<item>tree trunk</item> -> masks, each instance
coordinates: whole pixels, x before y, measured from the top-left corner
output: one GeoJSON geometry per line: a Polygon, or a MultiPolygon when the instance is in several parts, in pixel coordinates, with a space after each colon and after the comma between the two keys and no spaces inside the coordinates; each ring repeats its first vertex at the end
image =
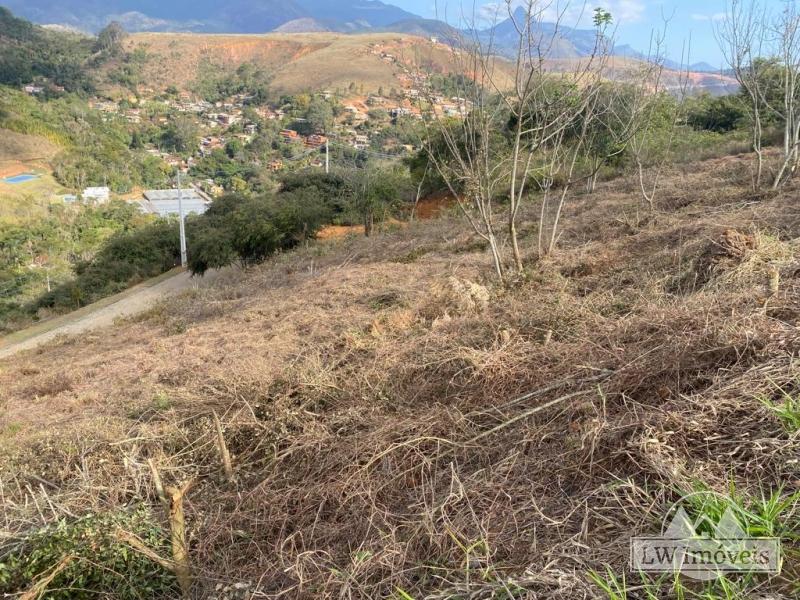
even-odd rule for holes
{"type": "Polygon", "coordinates": [[[549,187],[546,187],[543,195],[538,227],[537,244],[537,252],[540,258],[545,255],[543,239],[547,206],[549,199],[549,187]]]}
{"type": "Polygon", "coordinates": [[[590,176],[587,181],[587,193],[592,194],[595,192],[598,178],[599,176],[599,169],[593,172],[590,176]]]}
{"type": "Polygon", "coordinates": [[[370,237],[373,231],[374,227],[374,216],[373,211],[370,210],[365,213],[364,218],[365,236],[370,237]]]}
{"type": "Polygon", "coordinates": [[[490,231],[488,238],[489,243],[492,254],[493,261],[496,274],[502,282],[504,279],[504,271],[502,263],[502,259],[495,235],[490,231]]]}
{"type": "Polygon", "coordinates": [[[655,208],[654,199],[654,193],[649,195],[645,187],[644,176],[644,167],[641,161],[637,157],[637,162],[638,178],[641,192],[643,199],[647,202],[649,206],[650,212],[654,212],[655,208]]]}
{"type": "Polygon", "coordinates": [[[524,267],[519,246],[515,219],[511,218],[509,221],[509,234],[512,246],[513,256],[516,270],[520,273],[523,273],[524,267]]]}
{"type": "Polygon", "coordinates": [[[548,248],[548,254],[552,254],[555,248],[558,237],[558,231],[560,220],[567,194],[569,190],[569,186],[565,185],[562,191],[557,208],[552,227],[549,245],[548,248]]]}

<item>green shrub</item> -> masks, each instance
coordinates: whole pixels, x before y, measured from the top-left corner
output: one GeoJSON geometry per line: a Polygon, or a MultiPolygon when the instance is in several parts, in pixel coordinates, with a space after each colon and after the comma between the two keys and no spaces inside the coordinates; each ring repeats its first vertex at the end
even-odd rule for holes
{"type": "Polygon", "coordinates": [[[707,94],[688,100],[687,123],[695,129],[723,133],[732,131],[745,125],[746,114],[741,97],[736,95],[713,97],[707,94]]]}
{"type": "Polygon", "coordinates": [[[258,263],[277,251],[291,248],[304,239],[311,237],[326,223],[331,221],[332,212],[319,197],[308,189],[299,188],[276,196],[267,195],[254,198],[233,194],[217,199],[206,214],[192,219],[188,224],[189,265],[193,273],[203,274],[210,269],[226,266],[237,260],[246,265],[258,263]]]}
{"type": "Polygon", "coordinates": [[[780,387],[778,389],[780,397],[777,401],[767,397],[762,397],[761,402],[775,414],[789,433],[794,433],[800,431],[800,395],[791,393],[780,387]]]}
{"type": "Polygon", "coordinates": [[[72,521],[63,519],[53,524],[32,531],[0,548],[0,593],[17,594],[30,588],[38,581],[51,574],[64,559],[72,557],[50,583],[43,597],[52,600],[77,600],[109,596],[122,600],[177,596],[177,587],[172,574],[117,539],[114,531],[121,529],[134,534],[149,548],[165,558],[169,556],[167,533],[156,523],[147,509],[139,508],[133,511],[88,516],[72,521]]]}
{"type": "Polygon", "coordinates": [[[180,253],[177,221],[163,219],[137,229],[115,233],[93,258],[76,266],[76,277],[38,298],[33,305],[34,310],[41,308],[74,309],[125,289],[144,280],[164,273],[179,263],[180,253]]]}

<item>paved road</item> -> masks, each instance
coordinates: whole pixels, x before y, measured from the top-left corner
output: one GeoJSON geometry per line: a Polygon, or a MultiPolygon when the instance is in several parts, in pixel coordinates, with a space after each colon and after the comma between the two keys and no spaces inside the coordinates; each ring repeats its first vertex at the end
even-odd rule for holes
{"type": "Polygon", "coordinates": [[[190,274],[184,271],[165,278],[158,278],[142,284],[111,298],[97,303],[94,309],[92,305],[85,307],[76,313],[59,318],[52,329],[47,323],[38,325],[27,331],[18,332],[12,336],[12,341],[5,345],[0,339],[0,358],[7,357],[20,351],[34,348],[60,335],[75,335],[86,331],[111,325],[117,318],[131,316],[145,311],[158,300],[178,291],[207,286],[214,277],[213,272],[202,278],[192,278],[190,274]]]}

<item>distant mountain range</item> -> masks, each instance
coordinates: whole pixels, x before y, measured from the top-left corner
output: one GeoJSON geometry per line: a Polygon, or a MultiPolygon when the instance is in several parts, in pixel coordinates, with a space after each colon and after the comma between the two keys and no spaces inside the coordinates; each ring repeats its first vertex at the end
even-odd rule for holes
{"type": "MultiPolygon", "coordinates": [[[[425,19],[392,5],[376,0],[230,0],[222,4],[215,0],[4,0],[5,5],[18,15],[41,24],[54,25],[95,33],[111,21],[118,21],[129,31],[221,33],[255,33],[278,32],[287,33],[338,32],[342,33],[389,32],[438,37],[445,42],[451,42],[462,36],[491,42],[499,54],[513,54],[518,37],[515,25],[510,19],[497,23],[494,27],[471,31],[460,31],[441,21],[425,19]]],[[[548,55],[552,59],[575,58],[590,55],[595,45],[597,33],[591,29],[587,30],[541,23],[535,35],[547,41],[550,48],[548,55]]],[[[632,58],[643,58],[642,54],[625,45],[615,47],[615,54],[632,58]]],[[[705,62],[690,66],[692,71],[713,72],[719,71],[705,62]]],[[[524,19],[524,11],[517,9],[516,20],[524,19]]],[[[675,62],[667,67],[676,68],[675,62]]]]}
{"type": "Polygon", "coordinates": [[[385,27],[393,23],[419,17],[397,7],[374,0],[232,0],[222,3],[212,0],[5,0],[4,4],[16,14],[41,24],[58,24],[94,33],[113,20],[120,21],[128,31],[175,31],[245,33],[260,33],[269,32],[296,21],[305,22],[311,28],[345,32],[366,30],[385,27]]]}
{"type": "MultiPolygon", "coordinates": [[[[707,62],[701,62],[693,63],[688,66],[677,61],[667,59],[662,62],[666,68],[678,71],[686,71],[704,73],[726,74],[719,67],[715,67],[707,62]]],[[[641,60],[647,60],[648,58],[645,54],[636,50],[628,45],[617,45],[614,49],[614,55],[641,60]]]]}
{"type": "MultiPolygon", "coordinates": [[[[543,45],[548,48],[547,57],[553,59],[571,59],[589,56],[596,50],[598,30],[573,28],[564,25],[542,22],[536,24],[533,38],[543,40],[543,45]]],[[[485,44],[491,43],[502,54],[515,54],[519,38],[518,25],[525,22],[526,16],[525,10],[520,7],[514,12],[513,17],[500,22],[492,27],[469,33],[485,44]]],[[[628,45],[614,45],[613,55],[642,60],[647,60],[647,56],[628,45]]],[[[696,72],[718,72],[720,70],[704,62],[689,65],[688,70],[696,72]]],[[[686,70],[686,66],[674,61],[666,60],[663,66],[675,70],[686,70]]]]}

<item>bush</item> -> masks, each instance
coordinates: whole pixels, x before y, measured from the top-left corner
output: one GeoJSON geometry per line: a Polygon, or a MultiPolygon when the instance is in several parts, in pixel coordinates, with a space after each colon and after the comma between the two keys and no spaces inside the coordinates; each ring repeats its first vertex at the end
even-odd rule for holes
{"type": "Polygon", "coordinates": [[[124,289],[144,280],[162,274],[180,263],[180,249],[177,223],[171,220],[161,220],[135,230],[120,232],[112,236],[92,260],[79,264],[76,268],[77,278],[59,286],[39,298],[34,305],[34,311],[41,308],[74,309],[124,289]]]}
{"type": "Polygon", "coordinates": [[[0,6],[0,45],[3,49],[0,53],[0,83],[15,86],[28,83],[43,78],[72,92],[91,92],[94,88],[87,66],[91,53],[91,42],[90,38],[74,34],[47,30],[22,19],[15,18],[8,9],[0,6]]]}
{"type": "Polygon", "coordinates": [[[0,552],[0,592],[7,594],[18,594],[30,588],[35,582],[52,573],[61,564],[65,565],[49,584],[46,598],[54,600],[77,600],[109,595],[120,600],[160,597],[176,597],[178,592],[175,580],[172,574],[115,538],[115,532],[118,528],[134,534],[148,547],[162,556],[168,556],[168,537],[144,507],[128,513],[115,513],[87,516],[74,521],[60,520],[56,523],[33,531],[5,545],[0,552]],[[65,564],[61,562],[71,557],[65,564]]]}
{"type": "Polygon", "coordinates": [[[723,133],[735,130],[744,124],[746,116],[740,96],[730,96],[712,97],[708,95],[703,95],[689,101],[687,116],[687,123],[695,129],[723,133]]]}
{"type": "Polygon", "coordinates": [[[206,214],[192,219],[189,224],[189,265],[193,273],[202,275],[210,269],[224,267],[238,260],[245,265],[258,263],[277,251],[291,248],[304,239],[312,236],[326,223],[330,221],[332,214],[316,194],[307,189],[299,188],[293,191],[275,196],[264,196],[253,198],[235,194],[218,199],[206,214]]]}
{"type": "Polygon", "coordinates": [[[338,223],[348,210],[347,196],[350,191],[342,173],[336,172],[331,173],[317,172],[299,172],[284,175],[281,181],[280,194],[287,197],[300,192],[315,197],[317,203],[324,205],[332,214],[332,219],[338,223]]]}
{"type": "MultiPolygon", "coordinates": [[[[55,287],[76,277],[76,269],[83,268],[98,255],[114,236],[130,235],[141,229],[150,227],[156,220],[151,216],[141,214],[133,204],[117,201],[99,206],[67,206],[56,204],[41,207],[40,213],[18,216],[13,211],[13,204],[0,208],[0,330],[9,331],[23,326],[32,319],[40,306],[37,302],[45,292],[49,284],[55,287]]],[[[63,291],[64,301],[59,305],[71,308],[76,305],[75,297],[82,295],[73,286],[63,291]]]]}

